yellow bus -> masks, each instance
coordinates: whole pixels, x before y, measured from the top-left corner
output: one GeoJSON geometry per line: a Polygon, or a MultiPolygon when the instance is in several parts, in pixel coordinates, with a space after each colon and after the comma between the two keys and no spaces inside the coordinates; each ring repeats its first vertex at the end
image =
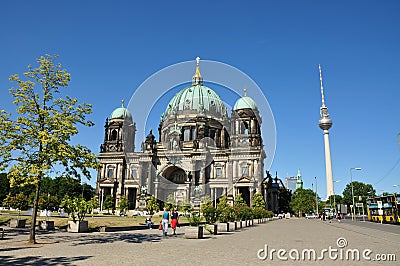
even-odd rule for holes
{"type": "Polygon", "coordinates": [[[400,197],[393,194],[394,195],[378,196],[367,199],[367,208],[368,220],[371,221],[383,223],[387,223],[400,224],[399,208],[400,208],[399,201],[400,203],[400,197]]]}

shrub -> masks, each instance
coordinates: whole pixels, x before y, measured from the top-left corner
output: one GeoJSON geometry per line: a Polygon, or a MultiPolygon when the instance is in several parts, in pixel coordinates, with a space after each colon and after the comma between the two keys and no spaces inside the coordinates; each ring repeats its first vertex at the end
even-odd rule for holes
{"type": "Polygon", "coordinates": [[[18,209],[18,218],[19,218],[21,210],[26,209],[27,209],[28,205],[28,201],[29,201],[28,197],[23,194],[24,193],[20,193],[13,196],[12,197],[9,193],[5,199],[3,204],[7,206],[10,206],[11,208],[18,209]]]}
{"type": "Polygon", "coordinates": [[[103,209],[106,209],[108,212],[109,214],[110,209],[114,210],[114,204],[115,202],[113,197],[110,194],[106,196],[104,201],[103,204],[103,209]]]}
{"type": "Polygon", "coordinates": [[[72,218],[75,223],[77,217],[79,222],[83,221],[87,213],[91,212],[90,205],[82,197],[78,198],[71,199],[70,197],[66,195],[62,201],[60,205],[60,207],[64,208],[65,212],[67,212],[72,218]]]}
{"type": "Polygon", "coordinates": [[[48,195],[50,194],[44,195],[42,194],[39,200],[38,205],[39,209],[42,210],[54,210],[58,207],[60,203],[58,197],[56,196],[48,195]]]}
{"type": "Polygon", "coordinates": [[[147,211],[152,215],[153,214],[159,210],[159,206],[157,202],[157,199],[153,195],[147,200],[146,207],[147,211]]]}
{"type": "Polygon", "coordinates": [[[207,205],[202,205],[201,208],[202,213],[206,221],[206,222],[211,224],[216,222],[217,218],[217,209],[211,205],[207,205]]]}
{"type": "Polygon", "coordinates": [[[120,201],[118,203],[118,208],[122,214],[126,214],[125,213],[128,208],[129,202],[126,196],[124,195],[125,196],[121,196],[120,201]]]}
{"type": "Polygon", "coordinates": [[[198,226],[200,223],[201,219],[200,214],[196,212],[192,212],[188,218],[189,222],[190,225],[193,226],[198,226]]]}

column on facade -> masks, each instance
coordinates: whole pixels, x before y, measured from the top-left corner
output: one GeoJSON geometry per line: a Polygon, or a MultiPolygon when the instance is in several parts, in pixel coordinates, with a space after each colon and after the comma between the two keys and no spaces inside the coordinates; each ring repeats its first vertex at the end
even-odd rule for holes
{"type": "Polygon", "coordinates": [[[154,192],[155,195],[154,195],[157,199],[158,197],[158,182],[159,181],[155,182],[155,186],[154,187],[155,191],[154,192]]]}
{"type": "Polygon", "coordinates": [[[104,189],[102,188],[100,188],[100,210],[103,211],[104,196],[104,189]]]}
{"type": "Polygon", "coordinates": [[[221,147],[225,147],[225,127],[222,127],[221,134],[221,147]]]}
{"type": "Polygon", "coordinates": [[[152,182],[151,183],[152,177],[151,179],[152,175],[152,163],[149,162],[148,167],[147,179],[146,184],[147,192],[150,193],[151,193],[151,189],[150,186],[152,182]]]}
{"type": "Polygon", "coordinates": [[[233,161],[233,180],[236,180],[237,182],[238,174],[238,163],[235,159],[235,161],[233,161]]]}
{"type": "Polygon", "coordinates": [[[201,184],[204,185],[206,184],[206,168],[207,168],[205,164],[204,164],[202,169],[201,170],[202,176],[202,180],[201,184]]]}
{"type": "Polygon", "coordinates": [[[138,182],[141,186],[143,181],[142,170],[142,163],[140,162],[137,169],[137,176],[138,182]]]}
{"type": "Polygon", "coordinates": [[[117,189],[117,200],[121,196],[123,192],[122,189],[123,186],[122,181],[122,171],[123,169],[122,164],[116,164],[116,173],[117,189]]]}
{"type": "Polygon", "coordinates": [[[250,206],[252,206],[253,196],[253,186],[249,186],[248,189],[249,187],[250,197],[250,206]]]}

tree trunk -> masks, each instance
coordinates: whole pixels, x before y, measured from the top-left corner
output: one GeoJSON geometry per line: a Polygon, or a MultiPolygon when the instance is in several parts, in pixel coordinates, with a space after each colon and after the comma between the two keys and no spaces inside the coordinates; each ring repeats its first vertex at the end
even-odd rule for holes
{"type": "Polygon", "coordinates": [[[36,244],[35,234],[37,214],[38,205],[40,188],[41,178],[40,176],[37,184],[36,187],[34,202],[34,204],[32,212],[32,220],[31,224],[30,233],[29,243],[36,244]]]}

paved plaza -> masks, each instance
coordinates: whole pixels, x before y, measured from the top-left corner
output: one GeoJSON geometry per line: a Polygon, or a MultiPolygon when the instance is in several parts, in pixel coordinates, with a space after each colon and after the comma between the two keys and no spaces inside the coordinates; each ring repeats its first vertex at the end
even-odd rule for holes
{"type": "Polygon", "coordinates": [[[38,245],[27,245],[28,230],[8,230],[4,240],[0,240],[0,265],[7,265],[161,265],[276,265],[280,264],[289,265],[397,265],[400,258],[400,226],[353,222],[346,220],[341,223],[335,221],[331,223],[318,220],[310,220],[293,218],[273,221],[229,233],[225,233],[200,240],[188,239],[183,238],[184,228],[178,228],[176,236],[162,237],[159,230],[144,230],[104,233],[97,232],[77,234],[57,231],[45,233],[38,232],[37,237],[38,245]],[[348,249],[358,249],[361,255],[364,250],[369,249],[368,257],[374,259],[376,254],[395,254],[397,262],[387,262],[367,261],[361,257],[360,261],[346,260],[344,255],[348,249]],[[315,249],[317,256],[316,260],[301,259],[301,252],[305,249],[315,249]],[[329,258],[328,252],[322,253],[323,259],[319,259],[322,249],[338,249],[336,260],[329,258]],[[280,260],[276,251],[270,254],[272,249],[283,249],[287,252],[280,255],[288,261],[280,260]],[[296,255],[295,249],[300,252],[300,259],[295,261],[296,255]],[[341,260],[339,250],[343,252],[341,260]],[[268,255],[265,259],[266,247],[268,255]]]}

